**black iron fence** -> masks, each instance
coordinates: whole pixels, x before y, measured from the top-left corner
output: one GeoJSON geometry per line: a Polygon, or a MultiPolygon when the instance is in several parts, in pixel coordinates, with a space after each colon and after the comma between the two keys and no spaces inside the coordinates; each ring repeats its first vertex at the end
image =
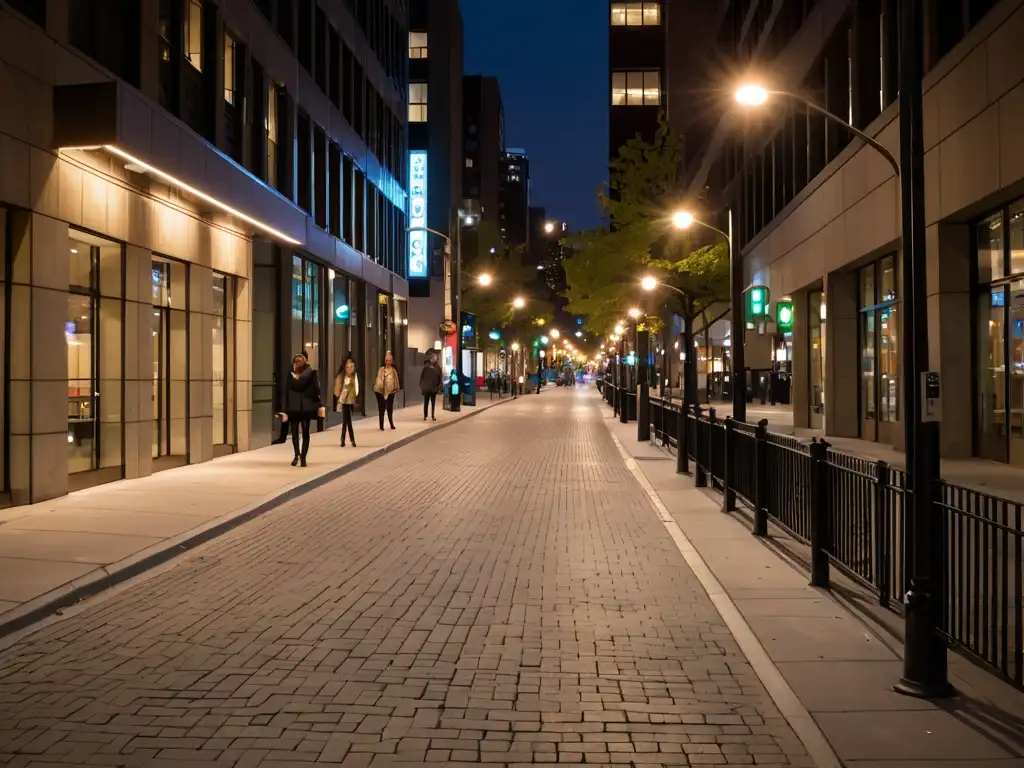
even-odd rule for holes
{"type": "MultiPolygon", "coordinates": [[[[696,407],[684,415],[679,402],[650,398],[651,439],[676,451],[678,470],[692,471],[696,486],[709,486],[723,493],[723,510],[732,510],[739,501],[753,511],[755,535],[767,535],[770,523],[811,548],[811,584],[828,588],[833,567],[875,594],[879,605],[900,613],[910,577],[909,519],[904,513],[909,492],[904,471],[879,462],[831,450],[827,442],[816,440],[809,444],[789,436],[768,432],[766,421],[753,425],[718,418],[715,410],[696,407]],[[678,451],[681,432],[687,449],[678,451]]],[[[942,586],[943,630],[949,642],[979,660],[1019,687],[1024,687],[1024,505],[939,480],[937,513],[942,515],[942,542],[945,570],[942,586]]],[[[608,382],[601,387],[608,403],[616,401],[608,382]]]]}

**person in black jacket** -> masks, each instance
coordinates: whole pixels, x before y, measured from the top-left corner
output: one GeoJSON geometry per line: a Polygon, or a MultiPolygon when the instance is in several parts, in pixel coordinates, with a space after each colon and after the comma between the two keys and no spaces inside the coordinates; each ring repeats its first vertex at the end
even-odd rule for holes
{"type": "Polygon", "coordinates": [[[316,371],[310,366],[305,355],[297,354],[292,358],[292,370],[287,378],[287,389],[285,395],[285,411],[291,426],[291,435],[294,451],[292,466],[300,465],[306,468],[310,437],[310,423],[312,419],[325,416],[319,383],[316,371]],[[302,433],[301,450],[299,438],[300,428],[302,433]]]}
{"type": "Polygon", "coordinates": [[[424,366],[421,373],[420,382],[421,393],[424,399],[423,408],[425,422],[428,417],[428,408],[430,418],[436,421],[434,414],[437,395],[442,385],[442,373],[435,354],[429,353],[426,357],[424,366]]]}

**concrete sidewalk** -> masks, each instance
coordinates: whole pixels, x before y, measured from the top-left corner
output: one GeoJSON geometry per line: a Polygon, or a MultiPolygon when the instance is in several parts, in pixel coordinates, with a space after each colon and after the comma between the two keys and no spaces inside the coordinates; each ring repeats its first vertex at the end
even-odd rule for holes
{"type": "MultiPolygon", "coordinates": [[[[632,457],[680,529],[720,583],[725,595],[767,654],[766,664],[756,670],[761,678],[780,675],[844,764],[850,768],[1024,768],[1024,696],[951,653],[951,678],[960,695],[953,700],[934,703],[900,696],[891,689],[901,675],[902,663],[898,644],[881,638],[825,591],[808,586],[808,576],[753,536],[742,518],[721,512],[721,497],[694,487],[690,477],[675,473],[675,458],[650,443],[638,443],[636,423],[620,424],[606,407],[601,409],[608,427],[632,457]]],[[[785,702],[775,700],[784,712],[785,702]]]]}
{"type": "Polygon", "coordinates": [[[423,422],[421,403],[395,411],[396,430],[379,431],[376,411],[354,424],[358,448],[341,448],[338,427],[312,435],[307,469],[289,466],[294,452],[290,442],[220,458],[210,462],[176,468],[145,477],[97,486],[42,503],[0,511],[0,636],[10,633],[60,608],[134,575],[429,432],[511,400],[483,396],[475,407],[465,407],[457,414],[437,408],[437,422],[423,422]]]}

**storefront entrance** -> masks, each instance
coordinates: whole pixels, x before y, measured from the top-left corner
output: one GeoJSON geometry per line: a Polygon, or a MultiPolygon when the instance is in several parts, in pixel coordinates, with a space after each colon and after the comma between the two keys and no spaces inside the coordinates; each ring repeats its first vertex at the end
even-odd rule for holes
{"type": "Polygon", "coordinates": [[[151,317],[153,388],[152,402],[153,412],[153,472],[186,464],[188,460],[188,319],[187,305],[188,285],[188,264],[153,255],[152,261],[152,312],[151,317]]]}
{"type": "Polygon", "coordinates": [[[811,429],[823,430],[825,425],[826,371],[826,311],[825,294],[821,291],[812,291],[808,297],[808,348],[809,374],[808,424],[811,429]]]}
{"type": "Polygon", "coordinates": [[[899,304],[897,300],[896,255],[890,255],[861,269],[859,275],[860,328],[860,413],[861,417],[860,438],[895,444],[899,423],[899,304]]]}

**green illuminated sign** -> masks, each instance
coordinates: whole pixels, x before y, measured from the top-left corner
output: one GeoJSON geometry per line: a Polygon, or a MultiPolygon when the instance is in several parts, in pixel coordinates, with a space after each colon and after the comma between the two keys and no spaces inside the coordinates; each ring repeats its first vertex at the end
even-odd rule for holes
{"type": "Polygon", "coordinates": [[[779,300],[776,306],[776,319],[778,332],[783,333],[792,331],[793,323],[793,305],[792,301],[786,300],[779,300]]]}
{"type": "Polygon", "coordinates": [[[746,292],[745,320],[748,324],[760,322],[764,317],[769,315],[770,311],[770,292],[768,288],[764,286],[751,286],[746,292]]]}

